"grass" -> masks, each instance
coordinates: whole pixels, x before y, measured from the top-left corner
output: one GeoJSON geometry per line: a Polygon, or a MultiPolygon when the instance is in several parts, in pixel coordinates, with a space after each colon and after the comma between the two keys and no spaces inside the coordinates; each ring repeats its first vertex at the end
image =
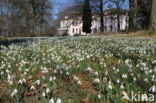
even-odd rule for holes
{"type": "Polygon", "coordinates": [[[155,89],[151,90],[151,88],[156,86],[156,77],[155,79],[156,71],[156,39],[142,37],[136,38],[115,36],[107,36],[103,37],[96,36],[94,37],[87,37],[69,38],[61,40],[57,39],[41,40],[27,43],[27,46],[23,45],[12,45],[7,48],[5,46],[0,52],[0,103],[49,103],[50,100],[58,101],[60,99],[64,103],[134,103],[135,101],[130,100],[127,98],[123,98],[123,91],[130,97],[131,92],[143,94],[144,93],[155,95],[156,91],[155,89]]]}

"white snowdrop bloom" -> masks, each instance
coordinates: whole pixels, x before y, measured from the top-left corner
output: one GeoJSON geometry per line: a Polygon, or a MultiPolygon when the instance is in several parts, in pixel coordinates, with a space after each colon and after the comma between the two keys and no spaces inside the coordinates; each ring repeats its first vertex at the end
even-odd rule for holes
{"type": "Polygon", "coordinates": [[[42,73],[48,73],[49,72],[47,68],[43,67],[41,67],[42,71],[42,73]]]}
{"type": "Polygon", "coordinates": [[[116,69],[117,74],[119,71],[120,73],[120,69],[116,69]]]}
{"type": "Polygon", "coordinates": [[[43,91],[42,96],[45,97],[46,95],[45,91],[44,93],[43,91]]]}
{"type": "Polygon", "coordinates": [[[127,74],[122,74],[122,78],[125,79],[128,77],[127,74]]]}
{"type": "Polygon", "coordinates": [[[32,85],[30,88],[30,90],[35,90],[35,87],[32,85]]]}
{"type": "Polygon", "coordinates": [[[93,71],[92,68],[88,67],[86,70],[86,71],[91,73],[93,71]]]}
{"type": "Polygon", "coordinates": [[[135,82],[137,80],[134,76],[133,81],[135,82]]]}
{"type": "Polygon", "coordinates": [[[107,81],[107,78],[105,77],[104,76],[103,81],[107,81]]]}
{"type": "Polygon", "coordinates": [[[61,69],[60,72],[61,75],[63,73],[61,69]]]}
{"type": "Polygon", "coordinates": [[[105,73],[106,77],[108,75],[108,71],[106,71],[105,73]]]}
{"type": "Polygon", "coordinates": [[[26,73],[28,72],[24,72],[24,75],[28,74],[26,73]]]}
{"type": "Polygon", "coordinates": [[[55,75],[57,72],[57,70],[54,70],[55,75]]]}
{"type": "Polygon", "coordinates": [[[44,76],[41,78],[45,80],[45,76],[44,76]]]}
{"type": "Polygon", "coordinates": [[[119,84],[120,82],[120,80],[115,81],[119,84]]]}
{"type": "Polygon", "coordinates": [[[3,73],[5,72],[1,71],[1,75],[5,74],[3,73]]]}
{"type": "Polygon", "coordinates": [[[54,75],[53,80],[56,80],[56,77],[54,75]]]}
{"type": "Polygon", "coordinates": [[[50,99],[48,103],[54,103],[54,99],[50,99]]]}
{"type": "Polygon", "coordinates": [[[149,89],[150,92],[155,93],[156,91],[156,86],[155,85],[153,86],[149,89]]]}
{"type": "Polygon", "coordinates": [[[89,54],[88,56],[87,54],[86,58],[90,58],[89,54]]]}
{"type": "Polygon", "coordinates": [[[69,75],[69,72],[66,72],[66,75],[69,75]]]}
{"type": "Polygon", "coordinates": [[[113,66],[113,70],[116,70],[115,66],[114,68],[113,66]]]}
{"type": "Polygon", "coordinates": [[[22,85],[24,83],[22,82],[24,81],[20,80],[19,79],[18,84],[22,85]]]}
{"type": "Polygon", "coordinates": [[[10,74],[8,74],[7,79],[7,80],[11,80],[12,78],[10,74]]]}
{"type": "Polygon", "coordinates": [[[98,95],[98,99],[101,99],[101,95],[99,93],[98,95]]]}
{"type": "Polygon", "coordinates": [[[145,78],[144,81],[147,82],[149,81],[148,78],[145,78]]]}
{"type": "Polygon", "coordinates": [[[78,77],[74,76],[74,80],[78,81],[79,80],[78,77]]]}
{"type": "Polygon", "coordinates": [[[99,75],[98,72],[95,72],[94,75],[98,76],[99,75]]]}
{"type": "Polygon", "coordinates": [[[120,89],[124,89],[123,83],[120,87],[120,89]]]}
{"type": "Polygon", "coordinates": [[[52,82],[53,80],[52,76],[51,78],[50,76],[49,81],[52,82]]]}
{"type": "Polygon", "coordinates": [[[121,60],[119,60],[118,63],[119,65],[121,62],[121,60]]]}
{"type": "Polygon", "coordinates": [[[10,81],[9,79],[8,83],[9,85],[13,85],[13,81],[10,81]]]}
{"type": "Polygon", "coordinates": [[[35,83],[38,85],[40,85],[41,82],[39,81],[41,80],[37,80],[35,83]]]}
{"type": "Polygon", "coordinates": [[[10,72],[7,68],[6,73],[10,73],[10,72]]]}
{"type": "Polygon", "coordinates": [[[127,99],[125,100],[130,100],[130,99],[127,93],[123,91],[122,93],[123,95],[122,100],[127,99]]]}
{"type": "Polygon", "coordinates": [[[105,62],[103,65],[106,69],[107,66],[105,62]]]}
{"type": "Polygon", "coordinates": [[[23,83],[26,83],[26,79],[24,78],[22,79],[23,83]]]}
{"type": "Polygon", "coordinates": [[[153,71],[154,70],[149,70],[149,73],[152,73],[153,71]]]}
{"type": "Polygon", "coordinates": [[[108,89],[112,90],[113,88],[111,84],[111,80],[110,82],[109,80],[108,89]]]}
{"type": "Polygon", "coordinates": [[[11,94],[11,97],[15,96],[17,94],[18,90],[16,89],[15,88],[11,94]]]}
{"type": "Polygon", "coordinates": [[[100,83],[100,79],[98,78],[97,78],[92,81],[95,83],[100,83]]]}
{"type": "Polygon", "coordinates": [[[61,103],[61,99],[60,98],[58,99],[57,100],[55,103],[61,103]]]}
{"type": "Polygon", "coordinates": [[[77,82],[78,85],[81,85],[81,81],[79,79],[77,82]]]}
{"type": "Polygon", "coordinates": [[[48,87],[46,90],[46,93],[50,93],[50,89],[48,87]]]}

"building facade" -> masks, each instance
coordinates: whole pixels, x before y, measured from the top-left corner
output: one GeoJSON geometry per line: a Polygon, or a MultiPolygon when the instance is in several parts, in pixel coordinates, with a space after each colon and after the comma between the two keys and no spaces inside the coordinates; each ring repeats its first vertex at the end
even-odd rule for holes
{"type": "MultiPolygon", "coordinates": [[[[67,16],[63,18],[60,22],[60,28],[58,28],[58,31],[60,35],[66,33],[72,36],[77,35],[84,35],[87,33],[84,33],[82,29],[83,25],[82,19],[81,17],[71,18],[67,16]]],[[[104,32],[117,32],[118,28],[118,25],[117,16],[115,15],[106,14],[104,17],[104,32]]],[[[100,17],[94,16],[92,17],[92,21],[91,34],[88,35],[94,35],[100,33],[100,26],[101,28],[100,21],[100,17]]],[[[125,15],[120,15],[120,31],[126,31],[128,28],[128,14],[123,14],[125,15]]]]}

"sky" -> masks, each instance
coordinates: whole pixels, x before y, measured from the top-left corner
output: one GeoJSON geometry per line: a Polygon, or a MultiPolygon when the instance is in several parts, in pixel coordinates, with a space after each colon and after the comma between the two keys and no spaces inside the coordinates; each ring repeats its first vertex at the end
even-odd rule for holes
{"type": "MultiPolygon", "coordinates": [[[[55,18],[56,18],[58,13],[62,10],[66,8],[71,6],[73,4],[74,0],[51,0],[54,6],[54,11],[53,9],[54,17],[55,18]]],[[[130,0],[124,0],[126,1],[123,6],[123,8],[128,9],[128,1],[130,0]]]]}
{"type": "Polygon", "coordinates": [[[62,10],[66,8],[67,7],[71,6],[72,5],[74,0],[51,0],[54,4],[54,12],[57,13],[62,10]]]}

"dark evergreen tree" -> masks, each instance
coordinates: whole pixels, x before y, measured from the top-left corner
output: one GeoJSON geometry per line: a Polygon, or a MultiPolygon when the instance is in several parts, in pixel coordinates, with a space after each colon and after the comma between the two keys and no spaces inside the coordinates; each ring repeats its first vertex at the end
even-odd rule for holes
{"type": "Polygon", "coordinates": [[[84,1],[83,12],[83,33],[84,31],[87,35],[87,33],[91,33],[92,19],[92,14],[90,4],[90,0],[86,0],[84,1]]]}

